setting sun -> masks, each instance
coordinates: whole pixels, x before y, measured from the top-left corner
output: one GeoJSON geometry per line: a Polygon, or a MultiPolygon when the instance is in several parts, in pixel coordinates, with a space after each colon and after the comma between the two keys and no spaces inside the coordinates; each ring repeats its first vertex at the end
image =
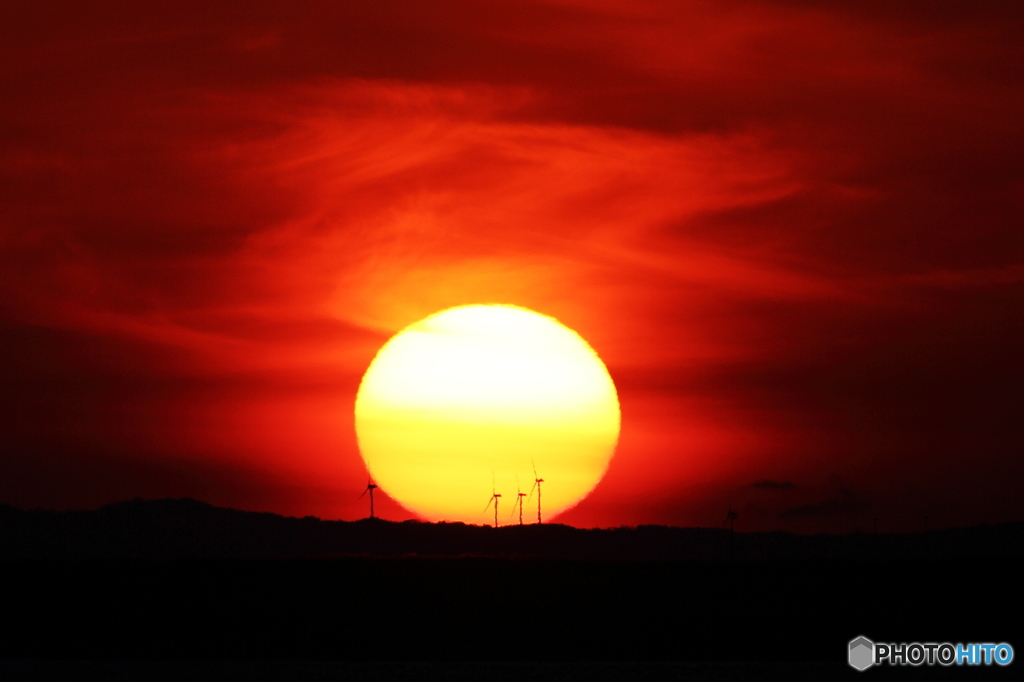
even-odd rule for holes
{"type": "MultiPolygon", "coordinates": [[[[552,318],[521,308],[502,305],[477,305],[452,308],[430,316],[405,328],[381,348],[363,377],[356,400],[355,413],[359,448],[372,476],[385,492],[425,519],[493,524],[493,512],[483,513],[492,491],[502,495],[499,522],[508,524],[518,487],[528,493],[534,480],[534,465],[543,480],[543,511],[545,520],[583,499],[603,476],[619,436],[620,415],[616,389],[601,359],[579,335],[552,318]]],[[[536,520],[536,498],[523,519],[536,520]]]]}

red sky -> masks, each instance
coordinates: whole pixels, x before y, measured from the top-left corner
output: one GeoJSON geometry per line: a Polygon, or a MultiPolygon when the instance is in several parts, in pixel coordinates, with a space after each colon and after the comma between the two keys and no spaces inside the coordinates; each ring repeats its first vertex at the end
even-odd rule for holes
{"type": "MultiPolygon", "coordinates": [[[[771,2],[463,1],[6,2],[0,12],[0,501],[22,507],[87,508],[130,497],[188,496],[238,508],[347,519],[365,516],[365,469],[356,449],[352,411],[358,381],[379,346],[401,327],[449,305],[510,302],[554,316],[580,333],[604,358],[620,392],[624,431],[607,476],[590,497],[558,520],[580,526],[721,525],[729,504],[741,514],[738,528],[800,531],[913,530],[1024,518],[1024,42],[1024,10],[1019,2],[771,2]]],[[[387,519],[411,515],[385,499],[377,507],[387,519]]]]}

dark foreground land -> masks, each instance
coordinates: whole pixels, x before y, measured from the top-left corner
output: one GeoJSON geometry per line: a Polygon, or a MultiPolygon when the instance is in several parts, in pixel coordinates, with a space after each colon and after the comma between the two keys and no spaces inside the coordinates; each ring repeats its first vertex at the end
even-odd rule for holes
{"type": "MultiPolygon", "coordinates": [[[[959,543],[934,535],[902,545],[893,538],[862,538],[803,540],[789,536],[772,545],[767,539],[736,535],[733,560],[728,559],[728,535],[714,530],[705,546],[675,547],[687,535],[643,529],[606,546],[577,539],[576,559],[564,555],[573,530],[543,529],[564,538],[559,550],[546,554],[524,540],[488,557],[470,542],[471,553],[407,551],[400,542],[381,554],[310,551],[287,556],[272,542],[256,552],[240,528],[176,525],[162,512],[148,519],[141,504],[127,526],[97,516],[41,522],[9,509],[0,538],[6,544],[0,568],[4,599],[0,660],[192,660],[305,661],[390,661],[399,678],[424,661],[532,661],[554,666],[569,661],[676,663],[755,661],[758,665],[816,661],[845,676],[846,642],[861,634],[876,641],[1009,642],[1024,656],[1022,626],[1024,559],[1017,526],[961,531],[959,543]],[[620,548],[620,556],[597,556],[609,546],[620,548]]],[[[392,528],[363,522],[357,529],[392,528]]],[[[276,525],[281,517],[254,515],[276,525]]],[[[922,669],[919,673],[963,673],[922,669]]],[[[864,674],[889,674],[880,668],[864,674]]]]}
{"type": "Polygon", "coordinates": [[[286,659],[395,660],[685,660],[814,661],[843,660],[845,643],[861,633],[877,641],[1020,642],[1022,560],[928,563],[743,562],[731,565],[667,562],[608,562],[471,558],[411,559],[311,559],[87,560],[5,563],[0,568],[5,594],[1,658],[286,659]]]}

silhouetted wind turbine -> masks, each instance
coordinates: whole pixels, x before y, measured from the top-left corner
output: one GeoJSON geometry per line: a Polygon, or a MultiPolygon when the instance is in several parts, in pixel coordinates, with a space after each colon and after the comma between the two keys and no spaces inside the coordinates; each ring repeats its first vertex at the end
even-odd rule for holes
{"type": "Polygon", "coordinates": [[[527,496],[527,493],[522,493],[519,484],[518,474],[517,477],[517,499],[513,507],[512,511],[512,515],[514,515],[516,510],[516,505],[518,505],[519,511],[519,525],[523,525],[523,504],[522,497],[527,496]]]}
{"type": "Polygon", "coordinates": [[[362,493],[359,498],[360,500],[369,491],[370,503],[370,519],[375,518],[374,511],[374,505],[373,492],[378,486],[373,483],[370,478],[366,487],[362,493]]]}
{"type": "Polygon", "coordinates": [[[736,512],[731,509],[731,504],[730,502],[726,517],[726,521],[729,525],[730,532],[732,533],[734,530],[734,523],[738,516],[736,512]]]}
{"type": "Polygon", "coordinates": [[[538,508],[537,523],[542,524],[541,505],[541,484],[545,480],[538,477],[535,465],[531,460],[535,476],[535,481],[530,493],[530,498],[531,500],[534,489],[536,490],[538,499],[538,508]]]}
{"type": "Polygon", "coordinates": [[[499,498],[502,496],[496,492],[492,481],[492,495],[488,503],[483,512],[486,512],[493,502],[494,508],[495,521],[494,526],[496,529],[498,526],[498,506],[499,498]]]}

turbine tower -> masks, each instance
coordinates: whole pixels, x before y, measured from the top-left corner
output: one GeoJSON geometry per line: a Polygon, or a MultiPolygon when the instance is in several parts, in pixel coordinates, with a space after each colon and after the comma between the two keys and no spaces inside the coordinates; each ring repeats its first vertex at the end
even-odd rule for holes
{"type": "Polygon", "coordinates": [[[516,510],[516,505],[518,505],[519,513],[519,525],[523,525],[523,504],[522,497],[528,496],[526,493],[522,493],[519,484],[518,474],[517,477],[517,499],[513,506],[512,513],[513,517],[516,510]]]}
{"type": "Polygon", "coordinates": [[[730,534],[734,532],[734,523],[738,516],[736,512],[731,509],[731,504],[730,502],[726,517],[726,521],[729,525],[730,534]]]}
{"type": "Polygon", "coordinates": [[[375,518],[374,509],[374,505],[373,492],[378,486],[373,483],[372,478],[368,480],[368,484],[359,498],[360,499],[368,493],[369,493],[370,505],[370,517],[371,519],[375,518]]]}
{"type": "MultiPolygon", "coordinates": [[[[498,498],[502,497],[499,493],[495,493],[495,488],[491,487],[490,490],[490,498],[487,502],[487,506],[482,509],[485,513],[490,507],[490,503],[495,503],[495,527],[498,528],[498,498]]],[[[479,512],[482,514],[484,512],[479,512]]]]}
{"type": "Polygon", "coordinates": [[[534,463],[533,468],[535,476],[535,481],[530,493],[530,499],[532,499],[533,490],[536,490],[538,499],[537,523],[542,524],[541,503],[541,484],[545,480],[538,477],[536,468],[534,463]]]}

